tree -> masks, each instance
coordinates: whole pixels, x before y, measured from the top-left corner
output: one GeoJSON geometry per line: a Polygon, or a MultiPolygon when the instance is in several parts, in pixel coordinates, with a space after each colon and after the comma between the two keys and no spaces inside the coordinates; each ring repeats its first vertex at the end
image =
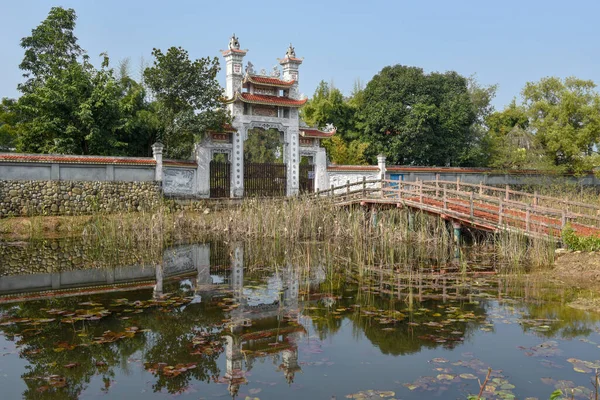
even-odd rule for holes
{"type": "Polygon", "coordinates": [[[200,139],[207,130],[220,130],[229,119],[227,112],[222,108],[221,100],[223,92],[216,79],[216,75],[220,68],[218,58],[202,58],[192,61],[189,58],[188,52],[180,47],[170,47],[165,54],[159,49],[153,49],[154,63],[144,71],[145,82],[151,90],[157,101],[157,107],[160,120],[162,133],[160,138],[165,145],[168,157],[182,158],[190,156],[194,142],[200,139]]]}
{"type": "MultiPolygon", "coordinates": [[[[321,81],[313,96],[302,109],[302,117],[307,124],[318,127],[322,127],[329,123],[333,124],[338,129],[334,139],[323,140],[323,145],[326,149],[332,162],[339,164],[366,164],[366,159],[364,154],[369,145],[357,139],[359,135],[356,125],[356,108],[353,102],[354,96],[350,99],[346,100],[340,90],[331,86],[325,82],[321,81]]],[[[360,90],[355,90],[355,96],[360,95],[360,90]]]]}
{"type": "Polygon", "coordinates": [[[248,132],[248,138],[244,144],[244,156],[245,160],[255,163],[283,163],[283,144],[281,140],[281,133],[274,129],[265,130],[258,128],[248,132]]]}
{"type": "Polygon", "coordinates": [[[24,71],[23,77],[27,78],[25,83],[19,85],[19,90],[24,93],[30,92],[37,86],[44,83],[47,79],[61,70],[68,69],[84,52],[78,44],[74,32],[76,17],[74,9],[65,9],[61,7],[52,7],[46,19],[32,31],[32,35],[22,39],[20,44],[25,50],[25,54],[19,68],[24,71]]]}
{"type": "Polygon", "coordinates": [[[15,109],[16,100],[7,98],[3,98],[0,104],[0,151],[5,152],[14,150],[19,132],[18,125],[19,117],[15,109]]]}
{"type": "Polygon", "coordinates": [[[472,140],[469,147],[465,152],[463,158],[460,162],[460,166],[486,166],[489,162],[489,155],[491,143],[488,126],[486,124],[487,118],[494,112],[494,108],[491,102],[496,95],[497,85],[481,86],[474,75],[468,78],[468,92],[475,115],[475,119],[470,128],[472,140]]]}
{"type": "Polygon", "coordinates": [[[126,144],[118,140],[117,129],[121,124],[120,103],[119,105],[120,89],[113,76],[113,71],[108,68],[108,57],[104,56],[101,70],[96,70],[85,55],[83,62],[71,62],[65,69],[57,69],[40,85],[35,85],[19,99],[17,106],[21,115],[23,128],[18,140],[17,147],[19,151],[49,153],[113,155],[126,147],[126,144]]]}
{"type": "Polygon", "coordinates": [[[543,166],[543,156],[540,151],[539,146],[535,138],[528,130],[529,122],[526,111],[522,106],[518,106],[514,99],[504,110],[492,113],[486,117],[485,122],[488,127],[488,146],[487,150],[488,164],[490,167],[502,169],[531,169],[543,166]]]}
{"type": "Polygon", "coordinates": [[[372,162],[378,153],[386,153],[391,164],[430,165],[449,166],[459,165],[474,142],[473,133],[471,127],[477,116],[470,98],[467,79],[454,72],[425,74],[421,68],[397,65],[386,67],[368,83],[363,93],[364,103],[358,111],[364,125],[362,139],[371,143],[368,154],[372,162]]]}
{"type": "Polygon", "coordinates": [[[529,127],[551,163],[556,166],[563,172],[582,173],[589,170],[598,165],[598,146],[600,138],[600,98],[593,81],[579,79],[572,77],[562,80],[555,77],[548,77],[534,83],[528,82],[522,92],[526,113],[529,120],[529,127]]]}

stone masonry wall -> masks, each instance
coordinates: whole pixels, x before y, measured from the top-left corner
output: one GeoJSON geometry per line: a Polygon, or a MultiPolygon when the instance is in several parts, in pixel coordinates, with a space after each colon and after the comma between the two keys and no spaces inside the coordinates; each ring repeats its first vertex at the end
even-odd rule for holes
{"type": "Polygon", "coordinates": [[[77,181],[16,181],[0,180],[0,217],[43,215],[75,215],[90,214],[95,212],[148,211],[158,206],[163,199],[159,182],[77,181]]]}

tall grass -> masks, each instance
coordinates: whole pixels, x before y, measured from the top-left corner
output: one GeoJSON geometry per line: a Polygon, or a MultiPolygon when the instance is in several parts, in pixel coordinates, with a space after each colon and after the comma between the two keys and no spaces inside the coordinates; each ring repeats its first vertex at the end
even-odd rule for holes
{"type": "MultiPolygon", "coordinates": [[[[230,241],[256,239],[269,241],[277,245],[304,242],[313,242],[345,248],[344,252],[336,252],[337,257],[345,258],[355,265],[387,267],[392,269],[405,266],[420,267],[434,263],[441,265],[457,262],[454,252],[452,232],[443,219],[423,213],[396,208],[374,209],[359,206],[339,207],[327,199],[300,198],[285,199],[248,199],[236,206],[218,211],[206,210],[199,212],[174,211],[168,207],[163,207],[151,212],[108,214],[97,214],[91,217],[69,217],[73,227],[70,232],[75,236],[79,235],[99,252],[110,251],[120,251],[135,252],[145,259],[156,260],[165,246],[184,242],[201,241],[213,237],[230,241]]],[[[482,246],[494,245],[501,260],[506,260],[513,269],[530,264],[537,266],[552,264],[554,244],[541,240],[531,240],[516,232],[508,232],[482,242],[482,246]]],[[[40,225],[44,217],[31,218],[31,238],[38,237],[41,231],[40,225]]]]}

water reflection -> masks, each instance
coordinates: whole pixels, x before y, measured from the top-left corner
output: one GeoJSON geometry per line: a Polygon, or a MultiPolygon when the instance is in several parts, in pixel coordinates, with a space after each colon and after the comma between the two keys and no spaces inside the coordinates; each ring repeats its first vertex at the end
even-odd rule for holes
{"type": "MultiPolygon", "coordinates": [[[[515,368],[514,375],[522,372],[543,391],[531,365],[521,362],[522,352],[506,358],[510,349],[535,347],[537,340],[583,338],[600,341],[596,316],[563,307],[568,292],[536,286],[532,281],[511,282],[489,274],[455,274],[435,265],[413,269],[360,266],[344,252],[321,243],[290,247],[261,247],[261,243],[215,242],[167,248],[156,263],[99,268],[95,263],[32,270],[4,268],[0,281],[0,344],[8,350],[0,359],[0,369],[19,375],[9,375],[8,397],[73,399],[107,393],[117,397],[141,398],[160,392],[190,397],[251,396],[262,391],[265,398],[319,398],[372,388],[373,381],[387,390],[403,391],[401,398],[422,398],[423,392],[405,390],[394,371],[403,371],[403,379],[409,381],[431,372],[431,358],[461,354],[477,349],[487,354],[486,364],[498,368],[515,368]],[[511,338],[506,350],[501,347],[502,338],[511,338]],[[18,359],[26,362],[20,368],[10,368],[18,359]],[[353,362],[371,366],[357,369],[353,362]]],[[[442,381],[436,389],[452,397],[460,397],[478,385],[468,380],[454,386],[442,381]]],[[[583,341],[560,343],[575,353],[585,353],[583,341]]],[[[434,369],[434,376],[455,374],[448,364],[434,369]]],[[[482,361],[459,361],[464,365],[478,366],[474,374],[481,378],[482,361]]],[[[560,370],[563,377],[572,379],[569,370],[560,370]]]]}

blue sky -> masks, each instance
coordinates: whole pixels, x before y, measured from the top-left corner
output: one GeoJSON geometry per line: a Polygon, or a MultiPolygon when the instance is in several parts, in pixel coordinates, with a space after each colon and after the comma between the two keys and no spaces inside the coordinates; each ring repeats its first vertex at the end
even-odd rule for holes
{"type": "MultiPolygon", "coordinates": [[[[345,93],[349,94],[357,77],[366,83],[386,65],[401,64],[422,67],[426,72],[454,70],[466,76],[476,74],[481,84],[499,84],[499,89],[494,104],[499,110],[518,94],[527,81],[536,81],[545,76],[575,76],[600,82],[600,1],[481,0],[361,1],[350,0],[290,1],[251,0],[241,1],[87,0],[58,2],[37,0],[0,0],[0,96],[17,97],[16,85],[22,80],[18,66],[24,54],[18,42],[44,19],[52,5],[75,8],[78,16],[76,33],[81,45],[99,65],[99,53],[106,51],[115,65],[119,60],[129,57],[136,73],[142,57],[150,63],[152,47],[164,49],[174,45],[186,48],[192,57],[220,56],[219,50],[226,48],[230,35],[235,31],[243,49],[250,49],[244,61],[252,61],[256,68],[270,69],[283,54],[291,41],[298,55],[305,59],[300,71],[300,90],[310,97],[320,80],[331,81],[345,93]]],[[[224,74],[219,79],[224,85],[224,74]]]]}

